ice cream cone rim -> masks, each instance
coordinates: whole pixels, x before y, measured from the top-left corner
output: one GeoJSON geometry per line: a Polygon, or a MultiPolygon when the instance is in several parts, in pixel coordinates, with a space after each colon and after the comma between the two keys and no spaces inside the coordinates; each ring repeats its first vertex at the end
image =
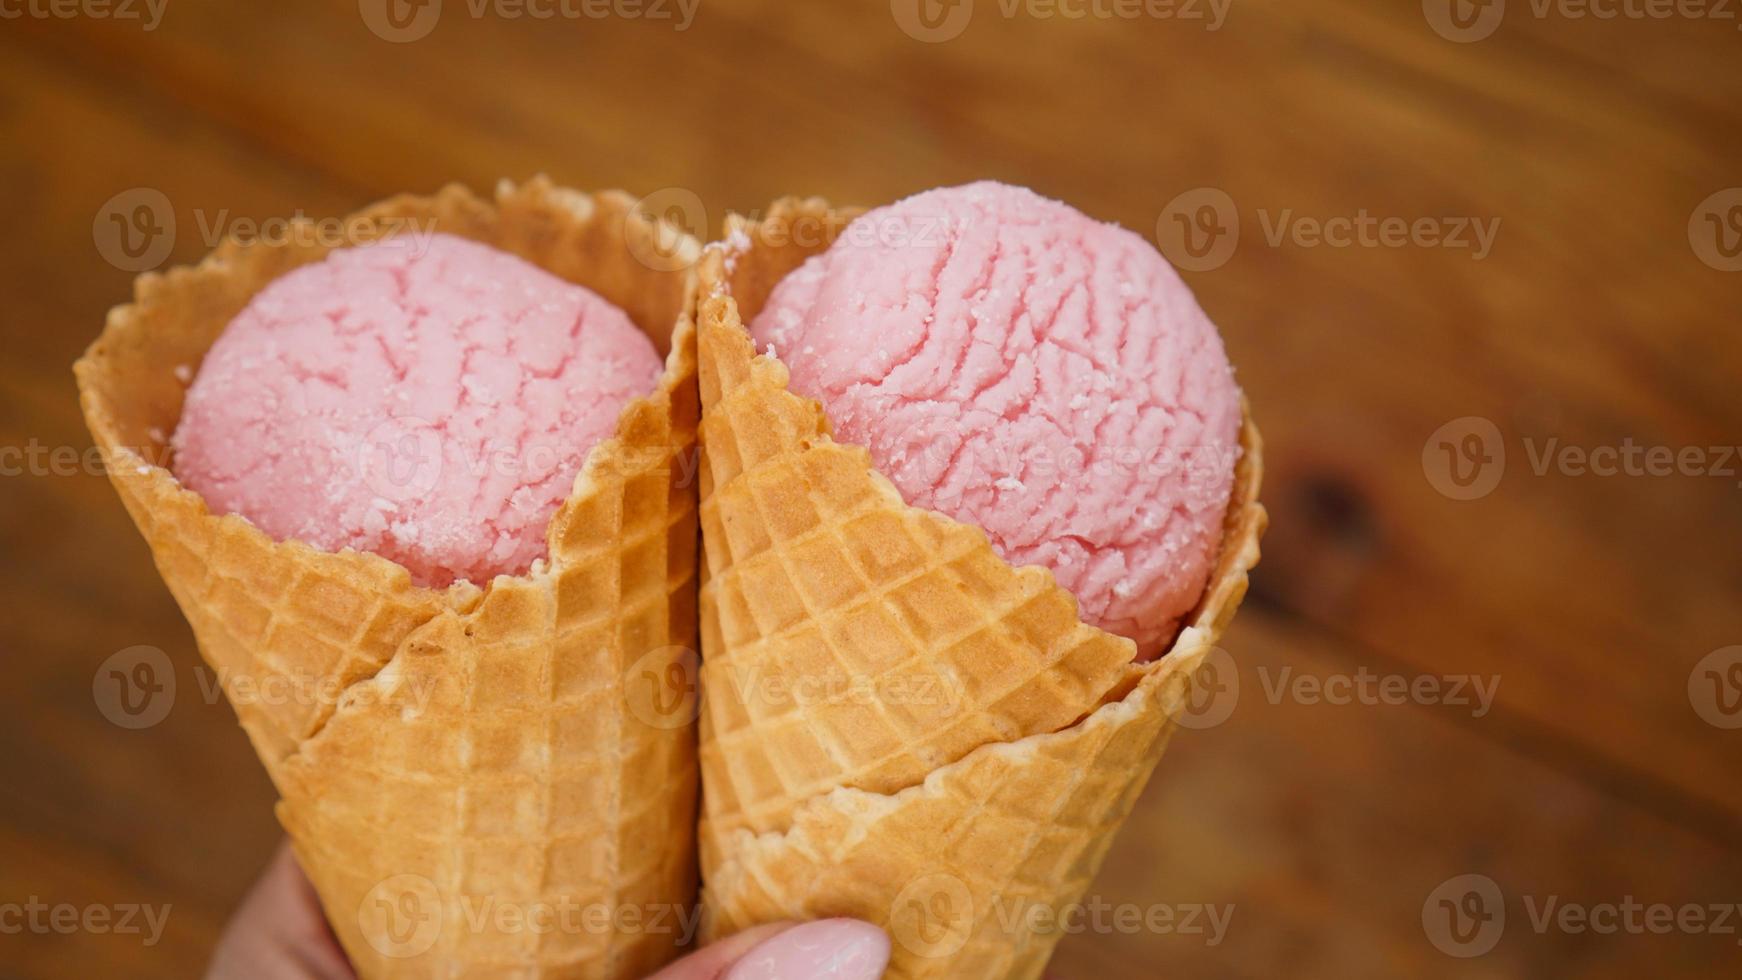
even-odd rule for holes
{"type": "MultiPolygon", "coordinates": [[[[694,330],[693,316],[681,307],[656,388],[624,405],[611,434],[590,449],[564,500],[545,525],[546,556],[521,575],[498,575],[482,585],[461,579],[440,590],[412,583],[409,570],[388,558],[348,547],[329,552],[297,539],[274,540],[241,514],[214,515],[201,495],[183,485],[171,471],[167,439],[160,460],[149,459],[137,447],[120,444],[119,426],[100,363],[121,332],[143,329],[137,322],[162,297],[191,292],[241,274],[268,251],[294,247],[284,242],[242,241],[228,237],[197,263],[142,274],[134,280],[132,300],[109,309],[103,330],[73,366],[86,422],[115,479],[138,484],[150,497],[187,510],[216,529],[232,530],[289,566],[315,565],[333,571],[349,570],[383,580],[412,599],[430,603],[433,611],[413,628],[422,629],[446,612],[462,617],[478,610],[500,583],[543,583],[560,572],[562,559],[556,543],[575,503],[598,492],[607,467],[617,467],[634,454],[638,421],[671,402],[696,371],[695,345],[681,342],[684,334],[694,330]]],[[[503,206],[516,198],[549,203],[577,227],[597,218],[603,203],[644,224],[648,231],[674,242],[685,273],[684,295],[694,288],[694,263],[702,244],[660,218],[637,212],[633,196],[612,189],[591,194],[562,188],[540,174],[523,184],[499,180],[493,200],[480,197],[462,184],[450,183],[431,195],[400,194],[369,205],[340,220],[354,222],[452,206],[475,209],[494,223],[505,222],[510,212],[503,206]]],[[[347,682],[334,699],[335,710],[357,686],[376,677],[391,660],[347,682]]],[[[331,718],[331,712],[300,739],[314,738],[331,718]]],[[[308,218],[297,218],[291,224],[313,224],[308,218]]],[[[454,232],[473,239],[463,227],[454,232]]]]}
{"type": "MultiPolygon", "coordinates": [[[[270,249],[281,246],[228,239],[193,266],[175,266],[163,272],[145,272],[134,284],[134,300],[111,308],[103,331],[73,366],[85,414],[92,422],[102,450],[135,469],[148,466],[150,480],[166,480],[160,488],[184,503],[192,503],[218,521],[229,522],[265,539],[269,549],[297,550],[392,567],[409,578],[409,571],[394,560],[349,547],[331,552],[297,539],[273,540],[239,512],[212,516],[204,498],[182,484],[169,468],[149,460],[132,446],[115,446],[110,439],[110,414],[92,386],[97,360],[103,353],[103,342],[121,322],[151,301],[161,282],[190,278],[197,273],[213,273],[235,261],[241,252],[250,249],[270,249]]],[[[592,447],[563,500],[565,504],[597,488],[600,469],[612,463],[623,448],[632,419],[666,399],[671,399],[685,373],[686,356],[682,346],[675,343],[662,361],[664,365],[654,389],[624,405],[612,433],[592,447]]],[[[462,613],[474,605],[495,586],[495,580],[525,580],[549,572],[550,559],[523,574],[499,574],[482,586],[461,579],[443,589],[412,584],[410,588],[421,594],[442,595],[450,608],[462,613]]],[[[345,221],[400,210],[411,202],[431,202],[447,195],[471,195],[465,186],[451,182],[429,197],[395,195],[348,215],[345,221]]],[[[560,191],[546,177],[538,176],[522,186],[526,191],[560,191]]],[[[559,508],[545,525],[545,543],[549,545],[564,511],[559,508]]],[[[510,181],[501,181],[495,186],[499,201],[520,189],[510,181]]],[[[608,190],[584,199],[618,197],[632,200],[625,192],[608,190]]],[[[587,214],[577,214],[578,222],[593,218],[591,208],[587,214]]],[[[551,194],[558,200],[574,200],[568,195],[551,194]]],[[[699,252],[699,244],[685,250],[699,252]]]]}

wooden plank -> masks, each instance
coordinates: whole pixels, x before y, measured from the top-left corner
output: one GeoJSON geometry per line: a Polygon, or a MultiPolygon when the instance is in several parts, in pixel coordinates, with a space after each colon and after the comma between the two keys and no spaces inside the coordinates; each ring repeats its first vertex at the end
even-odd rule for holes
{"type": "MultiPolygon", "coordinates": [[[[1104,930],[1067,936],[1052,970],[1057,976],[1524,977],[1720,976],[1732,973],[1740,956],[1735,933],[1597,934],[1533,926],[1551,899],[1583,907],[1623,903],[1708,906],[1737,903],[1742,859],[1732,841],[1714,841],[1545,763],[1489,730],[1506,722],[1459,703],[1449,685],[1427,703],[1379,703],[1380,680],[1367,681],[1368,703],[1320,701],[1304,678],[1338,692],[1364,668],[1375,677],[1394,676],[1309,625],[1263,605],[1244,610],[1225,643],[1239,678],[1199,718],[1216,726],[1177,734],[1093,889],[1104,930]],[[1494,880],[1505,908],[1503,930],[1489,951],[1467,959],[1448,955],[1423,926],[1423,907],[1445,881],[1473,873],[1494,880]],[[1119,907],[1147,911],[1156,905],[1173,909],[1175,932],[1115,928],[1119,907]],[[1198,905],[1231,908],[1223,935],[1177,932],[1198,905]]],[[[1451,951],[1469,950],[1444,929],[1434,934],[1451,951]]]]}
{"type": "Polygon", "coordinates": [[[9,625],[0,647],[10,678],[0,689],[0,757],[6,760],[0,811],[0,901],[115,907],[124,904],[171,905],[167,926],[156,945],[145,947],[139,935],[52,932],[0,937],[0,975],[27,977],[70,976],[186,977],[199,975],[225,920],[278,841],[271,786],[194,647],[191,635],[155,571],[142,541],[100,473],[67,471],[56,450],[83,451],[89,444],[77,407],[70,364],[100,329],[106,308],[125,299],[132,274],[107,264],[94,243],[92,221],[109,196],[140,184],[162,189],[183,221],[173,256],[191,262],[206,249],[190,228],[194,208],[226,208],[260,218],[301,206],[338,208],[355,193],[336,190],[207,126],[189,124],[155,101],[112,89],[50,58],[9,31],[0,35],[0,89],[32,96],[6,100],[6,180],[24,192],[3,198],[9,234],[0,246],[0,294],[7,296],[5,357],[0,357],[0,446],[41,452],[3,460],[28,472],[0,479],[0,614],[9,625]],[[172,708],[160,723],[139,731],[117,726],[101,712],[92,691],[109,656],[139,644],[163,650],[178,683],[172,708]]]}
{"type": "Polygon", "coordinates": [[[1242,243],[1226,266],[1189,277],[1224,331],[1271,441],[1275,530],[1259,591],[1356,642],[1423,669],[1504,670],[1508,704],[1545,734],[1549,751],[1614,761],[1634,790],[1716,833],[1733,833],[1742,813],[1733,742],[1695,716],[1685,693],[1689,670],[1711,649],[1742,641],[1742,557],[1732,545],[1742,527],[1733,480],[1534,476],[1526,449],[1547,444],[1709,446],[1738,441],[1742,408],[1729,393],[1742,361],[1731,322],[1742,285],[1698,261],[1686,239],[1690,212],[1707,194],[1738,181],[1729,165],[1742,149],[1732,36],[1711,22],[1598,23],[1514,12],[1492,39],[1462,46],[1435,36],[1418,6],[1239,4],[1218,32],[1176,21],[1062,21],[982,10],[957,40],[924,45],[901,33],[885,6],[708,3],[685,33],[643,22],[548,22],[449,12],[425,40],[389,46],[363,28],[354,3],[254,12],[219,3],[178,3],[173,27],[148,43],[95,20],[37,33],[91,73],[131,77],[304,167],[381,192],[546,169],[578,185],[685,186],[715,207],[756,208],[778,192],[821,192],[842,200],[881,201],[930,185],[989,175],[1027,183],[1147,233],[1178,192],[1209,185],[1229,193],[1242,221],[1242,243]],[[1501,222],[1490,256],[1439,248],[1338,248],[1266,243],[1265,227],[1288,216],[1324,219],[1365,213],[1386,218],[1457,217],[1501,222]],[[1422,447],[1441,425],[1468,415],[1494,420],[1511,456],[1499,490],[1477,502],[1449,501],[1423,475],[1422,447]]]}
{"type": "MultiPolygon", "coordinates": [[[[1706,22],[1606,23],[1512,15],[1480,45],[1449,45],[1422,25],[1419,5],[1238,3],[1214,34],[1175,23],[1049,22],[982,11],[959,40],[926,46],[899,33],[885,6],[706,2],[689,32],[645,24],[446,19],[424,42],[391,46],[370,35],[347,0],[268,9],[182,0],[151,36],[98,20],[9,22],[0,37],[5,180],[29,192],[1,198],[0,288],[8,298],[0,444],[83,445],[67,368],[132,278],[98,254],[90,222],[109,196],[137,185],[162,189],[183,221],[173,260],[198,258],[198,215],[338,214],[383,194],[546,171],[576,186],[689,187],[714,207],[753,208],[786,191],[868,202],[985,174],[1023,182],[1146,232],[1180,190],[1216,185],[1238,202],[1243,243],[1225,267],[1187,275],[1223,328],[1269,437],[1273,525],[1253,607],[1230,638],[1248,693],[1230,722],[1177,741],[1096,890],[1113,902],[1235,902],[1233,929],[1220,946],[1154,934],[1072,937],[1058,964],[1062,975],[1719,975],[1737,953],[1720,937],[1534,935],[1522,897],[1683,902],[1736,900],[1737,737],[1703,722],[1687,702],[1688,671],[1704,653],[1742,640],[1739,490],[1721,480],[1533,476],[1524,443],[1716,445],[1742,433],[1734,318],[1742,282],[1697,262],[1685,238],[1690,209],[1713,190],[1742,182],[1735,38],[1706,22]],[[1385,672],[1500,674],[1500,700],[1482,720],[1439,709],[1263,703],[1259,668],[1333,674],[1366,665],[1385,672]],[[1266,245],[1259,213],[1327,216],[1373,214],[1502,218],[1493,254],[1266,245]],[[1511,900],[1506,938],[1471,962],[1448,960],[1424,938],[1420,905],[1436,883],[1468,871],[1493,875],[1511,900]],[[1430,432],[1464,414],[1493,418],[1507,439],[1508,471],[1491,496],[1459,503],[1435,491],[1420,462],[1430,432]]],[[[195,975],[228,910],[275,840],[268,786],[226,707],[202,700],[191,641],[128,521],[100,477],[0,478],[0,554],[0,605],[15,683],[0,689],[0,751],[13,792],[0,796],[0,896],[37,893],[75,902],[174,901],[166,940],[145,956],[119,938],[8,944],[0,959],[20,975],[195,975]],[[166,721],[145,733],[116,729],[95,712],[90,684],[105,656],[139,642],[163,647],[186,691],[166,721]]]]}

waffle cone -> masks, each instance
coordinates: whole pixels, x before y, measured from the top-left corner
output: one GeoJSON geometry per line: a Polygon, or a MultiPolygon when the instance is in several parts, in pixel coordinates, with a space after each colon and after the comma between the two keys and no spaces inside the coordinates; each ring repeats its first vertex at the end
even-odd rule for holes
{"type": "Polygon", "coordinates": [[[693,658],[696,526],[690,451],[698,418],[694,331],[685,288],[698,244],[670,227],[639,215],[624,194],[582,195],[540,180],[501,187],[491,202],[452,186],[429,198],[394,197],[347,219],[353,237],[435,230],[494,244],[622,306],[667,358],[656,391],[625,406],[614,436],[595,447],[547,531],[549,556],[525,575],[437,590],[415,586],[405,568],[375,555],[274,541],[240,518],[215,516],[169,472],[163,439],[179,420],[185,381],[230,319],[270,280],[329,251],[304,224],[275,244],[225,244],[199,265],[140,277],[133,303],[111,311],[105,332],[76,367],[86,420],[109,465],[109,474],[281,796],[278,813],[345,949],[362,977],[639,977],[674,955],[682,938],[678,914],[694,905],[695,731],[681,681],[693,658]]]}
{"type": "Polygon", "coordinates": [[[862,449],[835,443],[822,406],[789,392],[785,366],[755,352],[745,327],[779,279],[826,246],[855,213],[831,210],[822,200],[777,202],[760,223],[729,220],[725,243],[707,248],[698,266],[704,580],[701,596],[704,934],[714,938],[777,919],[852,916],[885,926],[895,939],[890,977],[1038,977],[1061,934],[1030,909],[1063,910],[1082,898],[1186,705],[1191,679],[1241,602],[1267,516],[1256,499],[1261,475],[1261,440],[1248,415],[1221,555],[1204,597],[1165,656],[1134,665],[1135,644],[1080,622],[1076,602],[1044,568],[1014,568],[995,555],[983,531],[907,505],[862,449]]]}

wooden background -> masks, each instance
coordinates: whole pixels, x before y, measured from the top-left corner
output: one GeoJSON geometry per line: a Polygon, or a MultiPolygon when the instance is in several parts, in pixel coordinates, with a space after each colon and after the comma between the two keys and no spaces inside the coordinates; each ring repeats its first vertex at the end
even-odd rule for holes
{"type": "MultiPolygon", "coordinates": [[[[1538,932],[1529,914],[1544,903],[1742,902],[1742,731],[1707,722],[1689,692],[1700,659],[1742,640],[1742,477],[1537,475],[1528,453],[1545,445],[1709,447],[1742,443],[1742,275],[1703,261],[1688,228],[1702,200],[1742,183],[1742,34],[1735,19],[1597,19],[1515,2],[1491,38],[1456,44],[1435,33],[1422,3],[1234,1],[1218,31],[1196,19],[1053,18],[983,0],[958,38],[926,44],[901,31],[890,2],[701,1],[693,22],[479,17],[455,0],[424,39],[389,44],[369,30],[355,0],[271,4],[169,0],[160,25],[93,17],[0,19],[0,393],[0,447],[87,446],[68,367],[130,286],[93,237],[106,201],[134,187],[161,190],[179,222],[170,262],[198,259],[205,225],[294,214],[338,215],[390,193],[545,173],[575,187],[692,190],[719,217],[792,192],[866,204],[984,176],[1022,183],[1150,235],[1177,194],[1206,186],[1227,193],[1243,226],[1239,247],[1222,267],[1186,275],[1221,328],[1268,439],[1272,530],[1251,600],[1227,640],[1241,688],[1225,723],[1177,738],[1096,887],[1108,903],[1234,904],[1224,939],[1153,933],[1070,936],[1054,964],[1061,977],[1234,976],[1612,977],[1736,975],[1738,935],[1538,932]],[[1491,255],[1434,247],[1330,247],[1266,241],[1266,221],[1357,215],[1501,220],[1491,255]],[[1453,704],[1331,705],[1269,691],[1287,676],[1499,677],[1491,712],[1453,704]],[[1422,910],[1438,885],[1464,873],[1491,876],[1505,898],[1505,933],[1486,955],[1455,959],[1430,941],[1422,910]],[[1499,486],[1477,501],[1451,500],[1427,478],[1422,449],[1445,423],[1475,415],[1496,424],[1509,456],[1499,486]]],[[[192,640],[113,493],[99,475],[0,477],[0,902],[174,903],[161,944],[124,936],[0,934],[0,977],[196,976],[230,909],[277,841],[269,786],[226,705],[203,698],[192,640]],[[142,643],[168,651],[183,688],[167,720],[142,732],[112,726],[93,705],[92,674],[109,654],[142,643]]]]}

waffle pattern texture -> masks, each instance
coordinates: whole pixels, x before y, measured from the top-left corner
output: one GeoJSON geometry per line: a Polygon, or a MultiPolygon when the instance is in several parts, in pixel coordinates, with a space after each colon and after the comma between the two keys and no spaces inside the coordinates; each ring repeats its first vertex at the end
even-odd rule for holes
{"type": "Polygon", "coordinates": [[[415,586],[404,568],[370,553],[325,553],[294,541],[275,542],[240,517],[216,517],[168,471],[164,436],[175,429],[187,380],[225,325],[266,282],[327,252],[302,225],[277,244],[225,244],[199,265],[140,277],[132,304],[111,310],[106,330],[76,367],[87,423],[108,461],[110,476],[282,797],[278,812],[345,948],[362,977],[638,978],[676,954],[676,912],[694,903],[695,742],[693,677],[696,574],[693,446],[699,411],[689,269],[700,246],[671,227],[638,214],[625,194],[583,195],[538,179],[523,185],[502,184],[491,202],[452,186],[429,198],[397,196],[346,219],[365,236],[412,228],[452,233],[501,248],[599,293],[626,311],[666,358],[657,389],[624,408],[614,436],[596,446],[548,529],[549,557],[526,575],[438,591],[415,586]]]}
{"type": "Polygon", "coordinates": [[[706,934],[717,938],[772,919],[848,915],[882,924],[896,939],[890,977],[1038,977],[1060,934],[1017,927],[1033,904],[1056,909],[1081,899],[1157,760],[1185,702],[1192,676],[1241,601],[1267,517],[1257,501],[1262,449],[1249,417],[1218,565],[1203,599],[1166,656],[1133,666],[1134,643],[1081,623],[1075,601],[1044,568],[1014,568],[997,557],[982,531],[906,505],[861,448],[835,443],[823,408],[788,391],[785,367],[755,353],[744,326],[782,276],[825,247],[853,215],[814,199],[777,201],[760,223],[731,219],[724,244],[707,249],[698,267],[704,572],[702,595],[702,849],[706,934]]]}

